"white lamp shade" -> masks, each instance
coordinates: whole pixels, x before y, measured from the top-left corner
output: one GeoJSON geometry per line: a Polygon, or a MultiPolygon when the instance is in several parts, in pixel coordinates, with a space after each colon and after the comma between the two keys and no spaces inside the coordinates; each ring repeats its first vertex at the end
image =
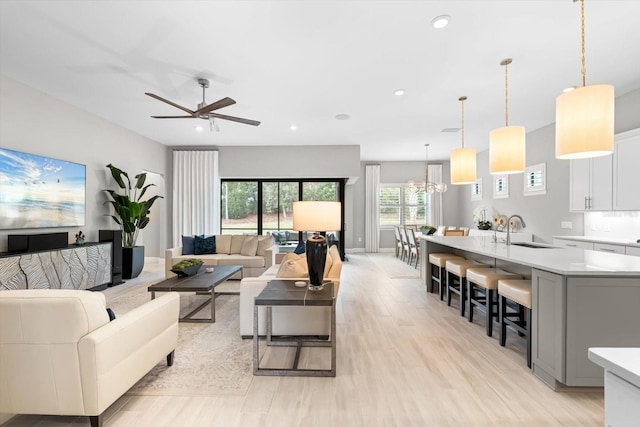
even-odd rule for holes
{"type": "Polygon", "coordinates": [[[296,231],[313,231],[320,232],[341,230],[341,203],[328,201],[298,201],[293,203],[293,229],[296,231]]]}
{"type": "Polygon", "coordinates": [[[471,184],[476,181],[476,150],[473,148],[460,148],[452,151],[451,154],[450,168],[451,176],[451,184],[456,185],[471,184]]]}
{"type": "Polygon", "coordinates": [[[590,85],[592,86],[581,87],[558,96],[556,100],[556,158],[563,159],[577,159],[602,156],[613,153],[614,141],[614,102],[615,98],[614,87],[610,85],[590,85]]]}
{"type": "Polygon", "coordinates": [[[490,174],[511,174],[524,172],[526,161],[526,135],[525,128],[520,126],[508,126],[496,129],[490,131],[490,174]]]}

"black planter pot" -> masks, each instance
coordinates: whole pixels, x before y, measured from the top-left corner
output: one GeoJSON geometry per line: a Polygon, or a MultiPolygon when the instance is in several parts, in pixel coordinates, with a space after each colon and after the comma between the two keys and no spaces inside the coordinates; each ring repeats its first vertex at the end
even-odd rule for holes
{"type": "Polygon", "coordinates": [[[122,277],[125,279],[131,279],[137,277],[141,273],[144,266],[144,246],[136,246],[134,247],[122,247],[123,267],[122,277]]]}

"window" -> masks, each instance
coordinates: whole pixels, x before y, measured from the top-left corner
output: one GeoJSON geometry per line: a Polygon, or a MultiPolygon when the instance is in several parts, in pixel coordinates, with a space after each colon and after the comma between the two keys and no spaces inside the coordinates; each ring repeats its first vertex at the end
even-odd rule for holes
{"type": "Polygon", "coordinates": [[[524,196],[541,195],[546,194],[546,163],[540,163],[540,164],[529,166],[525,169],[524,178],[524,196]]]}
{"type": "Polygon", "coordinates": [[[508,175],[493,175],[493,199],[505,198],[509,198],[509,184],[508,175]]]}
{"type": "Polygon", "coordinates": [[[482,200],[482,178],[477,178],[474,184],[471,185],[471,200],[482,200]]]}
{"type": "Polygon", "coordinates": [[[221,189],[221,234],[256,234],[258,230],[257,212],[258,208],[258,185],[257,181],[228,181],[222,182],[221,189]]]}
{"type": "Polygon", "coordinates": [[[397,184],[381,184],[379,196],[380,222],[381,228],[389,228],[395,226],[414,225],[424,225],[430,222],[429,205],[430,195],[417,187],[397,184]]]}

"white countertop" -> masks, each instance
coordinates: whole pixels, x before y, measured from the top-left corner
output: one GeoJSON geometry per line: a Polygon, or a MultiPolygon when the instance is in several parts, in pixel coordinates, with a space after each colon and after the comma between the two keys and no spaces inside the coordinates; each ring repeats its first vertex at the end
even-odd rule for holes
{"type": "Polygon", "coordinates": [[[601,276],[638,277],[638,282],[640,286],[640,257],[589,250],[554,247],[550,245],[535,244],[549,247],[541,248],[530,248],[512,245],[508,246],[504,243],[493,243],[490,237],[455,237],[433,236],[421,236],[420,239],[494,258],[503,260],[558,274],[573,276],[601,276]]]}
{"type": "Polygon", "coordinates": [[[629,246],[640,247],[640,243],[635,242],[638,239],[640,239],[640,235],[636,236],[631,236],[628,238],[600,237],[590,236],[553,236],[553,238],[586,242],[590,242],[608,244],[620,245],[629,246]]]}
{"type": "Polygon", "coordinates": [[[640,348],[589,348],[588,355],[589,360],[601,366],[606,370],[611,372],[640,388],[640,348]]]}

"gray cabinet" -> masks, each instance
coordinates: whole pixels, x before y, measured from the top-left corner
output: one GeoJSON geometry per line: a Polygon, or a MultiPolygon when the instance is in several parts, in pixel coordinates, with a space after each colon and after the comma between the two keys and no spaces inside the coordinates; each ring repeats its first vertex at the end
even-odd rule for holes
{"type": "Polygon", "coordinates": [[[534,308],[532,312],[532,368],[535,374],[550,386],[555,387],[555,380],[565,383],[565,344],[566,340],[565,331],[566,282],[564,276],[534,269],[532,269],[532,304],[534,308]]]}

